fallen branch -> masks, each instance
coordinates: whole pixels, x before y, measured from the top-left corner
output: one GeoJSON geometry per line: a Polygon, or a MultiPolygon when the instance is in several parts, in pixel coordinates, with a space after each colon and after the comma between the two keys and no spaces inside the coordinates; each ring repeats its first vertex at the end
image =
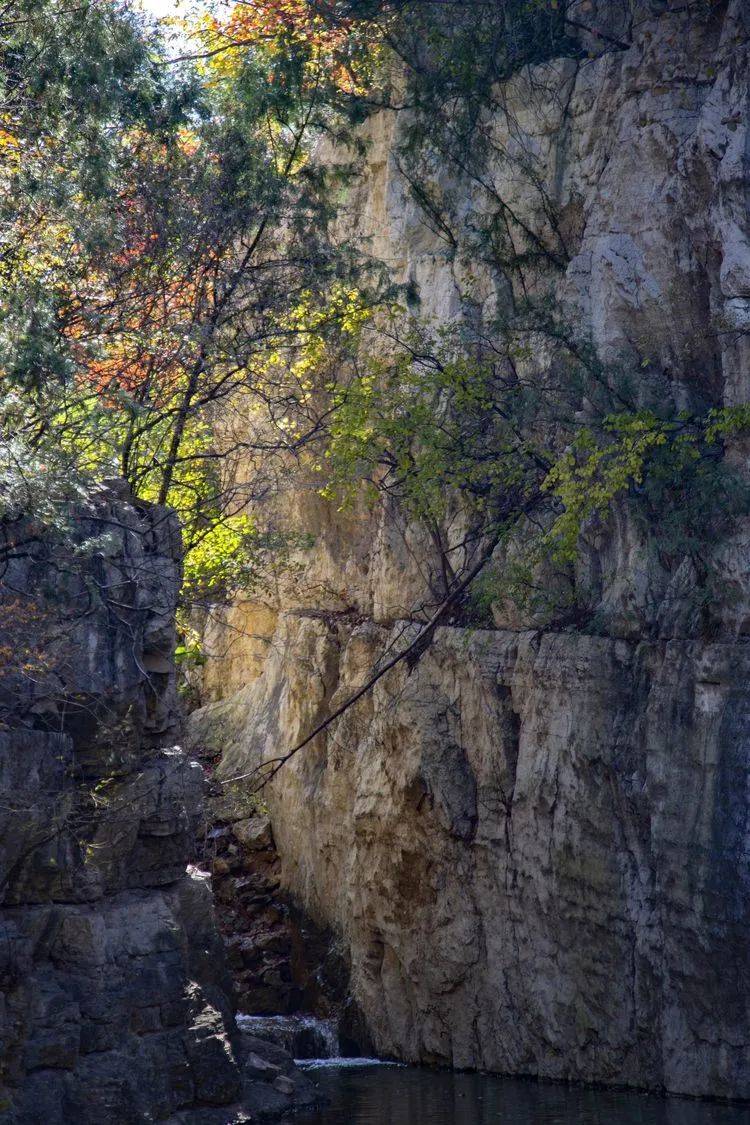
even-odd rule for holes
{"type": "Polygon", "coordinates": [[[415,665],[429,644],[435,630],[448,611],[452,608],[488,562],[502,537],[498,533],[490,542],[479,559],[447,596],[418,634],[408,645],[374,672],[367,682],[324,719],[306,736],[284,755],[264,762],[250,772],[223,779],[217,779],[219,784],[226,785],[256,777],[269,767],[273,766],[257,787],[251,790],[251,795],[262,791],[288,762],[373,689],[380,679],[405,659],[415,665]]]}

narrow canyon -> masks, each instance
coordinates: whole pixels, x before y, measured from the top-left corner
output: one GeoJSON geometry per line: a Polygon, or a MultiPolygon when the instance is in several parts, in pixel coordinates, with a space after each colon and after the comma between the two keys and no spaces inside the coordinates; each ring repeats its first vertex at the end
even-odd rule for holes
{"type": "Polygon", "coordinates": [[[67,5],[11,0],[0,19],[0,225],[0,603],[0,1120],[12,1125],[226,1125],[273,1120],[329,1125],[743,1124],[750,1098],[750,0],[340,0],[262,0],[165,13],[157,1],[67,5]]]}

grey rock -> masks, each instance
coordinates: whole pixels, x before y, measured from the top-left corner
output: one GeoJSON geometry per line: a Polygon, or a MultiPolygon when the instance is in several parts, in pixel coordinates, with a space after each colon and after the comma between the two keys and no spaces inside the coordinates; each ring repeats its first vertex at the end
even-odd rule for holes
{"type": "MultiPolygon", "coordinates": [[[[45,651],[50,682],[8,665],[0,669],[0,1112],[10,1125],[135,1125],[186,1113],[224,1121],[250,1120],[250,1111],[241,1107],[245,1076],[224,951],[215,926],[209,877],[189,865],[203,802],[203,770],[171,742],[179,727],[171,656],[174,646],[174,610],[180,572],[179,539],[174,517],[164,510],[133,504],[124,489],[102,490],[85,509],[73,514],[76,533],[82,540],[108,526],[116,539],[104,555],[79,558],[68,545],[40,538],[36,557],[14,564],[0,589],[0,605],[19,590],[46,589],[45,651]],[[94,598],[77,609],[83,591],[94,598]]],[[[288,1109],[299,1099],[273,1091],[274,1109],[288,1109]]],[[[270,1080],[281,1073],[277,1064],[257,1058],[270,1080]]]]}
{"type": "MultiPolygon", "coordinates": [[[[246,1121],[264,1111],[279,1113],[311,1100],[307,1084],[263,1095],[249,1107],[242,1100],[253,1066],[267,1082],[295,1068],[286,1054],[281,1065],[269,1058],[266,1044],[243,1071],[242,1039],[234,1023],[231,981],[214,919],[209,876],[189,864],[203,810],[203,771],[171,742],[179,727],[171,656],[174,646],[174,609],[179,579],[179,540],[173,516],[162,510],[130,503],[126,490],[102,490],[76,517],[77,534],[83,539],[104,526],[115,527],[115,543],[104,556],[77,563],[64,544],[39,542],[38,557],[13,567],[14,590],[38,586],[48,591],[46,656],[56,684],[28,683],[14,667],[0,668],[0,1051],[0,1106],[9,1125],[126,1125],[155,1120],[246,1121]],[[81,594],[93,587],[104,591],[83,616],[74,608],[81,594]],[[42,714],[60,730],[33,729],[42,714]]],[[[268,827],[255,825],[261,846],[268,827]]],[[[16,596],[0,585],[0,598],[16,596]]]]}
{"type": "Polygon", "coordinates": [[[280,1069],[277,1065],[265,1060],[255,1053],[251,1053],[246,1060],[244,1064],[244,1071],[248,1078],[272,1081],[280,1074],[280,1069]]]}

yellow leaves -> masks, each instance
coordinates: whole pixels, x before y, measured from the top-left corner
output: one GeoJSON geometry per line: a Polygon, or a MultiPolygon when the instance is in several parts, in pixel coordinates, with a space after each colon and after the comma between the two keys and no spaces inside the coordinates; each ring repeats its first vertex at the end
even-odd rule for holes
{"type": "Polygon", "coordinates": [[[280,320],[280,332],[294,342],[296,358],[289,364],[289,357],[278,351],[271,353],[271,367],[286,364],[299,389],[302,403],[307,402],[319,381],[316,377],[325,367],[329,354],[331,332],[337,333],[344,347],[354,351],[359,343],[364,326],[372,319],[373,313],[358,290],[339,283],[334,285],[323,304],[309,291],[303,292],[295,305],[280,320]]]}
{"type": "Polygon", "coordinates": [[[184,588],[188,597],[199,591],[203,594],[215,594],[237,582],[248,561],[252,545],[258,534],[254,520],[247,514],[235,514],[218,521],[206,532],[198,536],[192,544],[188,542],[184,573],[184,588]]]}
{"type": "Polygon", "coordinates": [[[325,304],[321,305],[317,304],[312,292],[308,290],[302,293],[296,305],[289,311],[284,322],[286,327],[313,335],[327,325],[337,323],[344,334],[355,337],[366,323],[372,319],[372,310],[367,306],[361,293],[356,289],[337,283],[332,287],[325,304]]]}
{"type": "Polygon", "coordinates": [[[21,161],[21,144],[19,138],[0,123],[0,161],[10,173],[19,169],[21,161]]]}
{"type": "Polygon", "coordinates": [[[31,283],[55,283],[59,286],[65,279],[65,267],[75,250],[74,233],[69,224],[46,214],[26,212],[17,216],[15,222],[7,226],[3,232],[3,243],[0,258],[0,277],[10,280],[21,280],[31,283]]]}
{"type": "Polygon", "coordinates": [[[220,20],[213,16],[205,16],[196,29],[207,57],[206,70],[220,78],[230,77],[242,64],[243,53],[249,49],[267,58],[271,65],[268,75],[269,83],[283,81],[283,66],[293,56],[297,62],[303,59],[304,87],[312,88],[329,85],[349,95],[361,95],[371,91],[374,71],[381,61],[383,52],[382,32],[374,21],[357,20],[330,12],[327,16],[309,0],[243,0],[232,8],[228,19],[220,20]]]}
{"type": "Polygon", "coordinates": [[[663,422],[648,410],[634,414],[611,415],[605,422],[604,428],[615,436],[609,444],[601,445],[590,430],[583,430],[574,445],[560,456],[542,484],[542,490],[552,493],[561,503],[563,510],[554,522],[544,542],[558,562],[573,561],[576,556],[579,537],[585,522],[608,510],[615,498],[633,485],[642,485],[650,456],[670,440],[673,425],[663,422]]]}
{"type": "Polygon", "coordinates": [[[184,127],[178,131],[177,142],[182,153],[187,157],[191,157],[195,156],[199,149],[200,145],[199,139],[195,131],[184,127]]]}
{"type": "Polygon", "coordinates": [[[18,125],[8,113],[0,114],[0,171],[11,176],[17,173],[21,168],[23,144],[23,139],[19,131],[18,125]]]}

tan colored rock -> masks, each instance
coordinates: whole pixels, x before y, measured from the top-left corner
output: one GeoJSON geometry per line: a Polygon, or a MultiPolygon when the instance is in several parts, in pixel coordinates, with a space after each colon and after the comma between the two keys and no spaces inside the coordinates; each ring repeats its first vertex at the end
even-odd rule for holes
{"type": "MultiPolygon", "coordinates": [[[[416,668],[401,667],[285,768],[266,794],[285,886],[319,923],[334,930],[352,959],[352,989],[378,1050],[410,1060],[731,1097],[750,1097],[750,1029],[746,938],[750,917],[750,819],[748,815],[750,557],[744,525],[707,549],[719,576],[712,601],[699,604],[696,560],[686,554],[666,564],[621,507],[588,543],[574,578],[590,609],[591,633],[559,632],[496,605],[495,631],[442,628],[416,668]]],[[[638,394],[645,403],[665,371],[673,406],[699,410],[750,400],[750,220],[747,207],[750,74],[750,9],[744,0],[728,0],[705,23],[686,4],[637,4],[631,29],[616,21],[622,6],[599,0],[590,12],[616,35],[633,34],[632,47],[577,62],[562,59],[514,79],[503,92],[511,113],[493,123],[501,157],[489,172],[500,194],[536,230],[540,201],[518,169],[520,154],[528,156],[559,211],[570,260],[554,287],[558,306],[600,350],[637,373],[638,394]]],[[[423,600],[432,556],[424,537],[383,509],[337,515],[308,487],[289,500],[289,521],[316,538],[294,581],[279,592],[281,614],[261,672],[255,666],[239,691],[193,716],[194,737],[223,749],[222,776],[243,774],[291,747],[364,681],[379,659],[406,641],[423,600]]],[[[391,151],[400,123],[384,113],[368,122],[368,168],[350,200],[351,221],[374,252],[420,290],[422,314],[442,324],[459,314],[461,290],[470,285],[488,311],[505,298],[502,286],[459,252],[452,260],[407,194],[391,151]]],[[[478,192],[453,180],[470,215],[485,206],[478,192]]],[[[750,451],[738,441],[731,457],[746,472],[750,451]]]]}
{"type": "MultiPolygon", "coordinates": [[[[367,699],[285,769],[267,793],[285,884],[316,920],[338,932],[352,958],[352,993],[364,1012],[377,1049],[409,1060],[726,1096],[747,1096],[750,1086],[747,1051],[746,938],[750,844],[744,783],[750,758],[748,656],[743,647],[685,642],[635,644],[598,637],[442,629],[416,669],[392,672],[367,699]]],[[[308,636],[325,659],[320,620],[297,617],[281,624],[276,658],[245,700],[244,723],[238,710],[222,770],[228,775],[272,756],[312,722],[317,708],[293,687],[311,671],[295,658],[308,636]]],[[[343,675],[349,649],[363,643],[357,628],[347,640],[340,625],[328,631],[326,668],[338,652],[343,675]]],[[[355,686],[343,677],[339,692],[355,686]]]]}
{"type": "Polygon", "coordinates": [[[201,678],[201,690],[205,700],[218,699],[249,684],[262,671],[278,618],[277,610],[261,603],[242,600],[230,606],[213,606],[202,628],[202,645],[208,659],[201,678]]]}
{"type": "MultiPolygon", "coordinates": [[[[690,5],[639,5],[628,51],[612,50],[583,61],[559,59],[514,77],[497,96],[508,108],[491,123],[497,154],[486,175],[498,195],[531,230],[545,231],[544,198],[556,209],[568,260],[565,270],[532,273],[528,283],[555,300],[561,315],[596,345],[601,357],[632,373],[640,404],[662,406],[665,394],[674,407],[699,410],[749,401],[750,371],[746,326],[750,323],[750,222],[747,209],[748,47],[750,11],[742,0],[733,0],[706,23],[690,5]]],[[[289,483],[274,507],[274,518],[292,534],[312,536],[313,545],[293,553],[291,573],[277,576],[274,594],[215,613],[207,629],[210,652],[221,656],[205,672],[205,699],[219,699],[252,682],[264,665],[279,609],[364,614],[383,624],[423,613],[424,602],[436,601],[425,579],[438,563],[427,536],[387,505],[361,505],[342,513],[321,498],[315,475],[289,483]]],[[[402,131],[398,114],[382,112],[362,126],[367,158],[339,220],[342,236],[354,235],[373,255],[389,265],[395,281],[417,286],[421,318],[438,326],[461,316],[462,297],[470,293],[489,314],[508,300],[508,279],[490,275],[467,241],[451,255],[408,192],[393,153],[402,131]]],[[[576,578],[579,599],[604,630],[633,639],[656,626],[682,560],[667,567],[634,521],[617,512],[586,548],[576,578]]],[[[737,636],[750,610],[750,576],[742,551],[719,547],[715,565],[731,584],[734,595],[711,608],[717,627],[737,636]]],[[[435,173],[441,184],[464,201],[466,215],[487,211],[487,196],[446,167],[435,173]]],[[[521,617],[511,603],[494,606],[499,627],[545,627],[541,616],[521,617]]],[[[620,29],[622,6],[610,0],[587,8],[587,18],[620,29]]],[[[545,341],[531,339],[535,365],[544,369],[545,341]]],[[[325,146],[320,158],[332,164],[352,155],[325,146]]],[[[679,633],[695,636],[696,626],[683,613],[679,633]]],[[[736,459],[742,469],[750,465],[750,453],[738,444],[736,459]]]]}
{"type": "Polygon", "coordinates": [[[272,848],[274,843],[270,819],[266,817],[256,817],[234,822],[232,826],[234,834],[243,845],[251,851],[260,851],[272,848]]]}

